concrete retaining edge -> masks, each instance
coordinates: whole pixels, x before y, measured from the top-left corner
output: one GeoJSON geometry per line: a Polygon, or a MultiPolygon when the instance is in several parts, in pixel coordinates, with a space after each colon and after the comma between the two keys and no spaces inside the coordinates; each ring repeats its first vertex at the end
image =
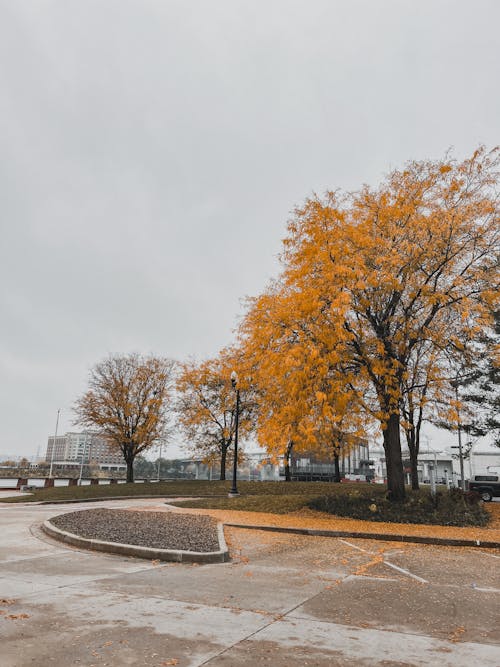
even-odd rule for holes
{"type": "Polygon", "coordinates": [[[41,524],[42,530],[51,537],[76,547],[110,553],[147,559],[172,562],[195,563],[221,563],[229,561],[229,551],[224,536],[222,523],[217,523],[217,533],[220,550],[213,552],[197,552],[182,550],[175,550],[157,549],[135,545],[110,542],[85,538],[59,529],[48,520],[41,524]]]}
{"type": "Polygon", "coordinates": [[[453,538],[444,538],[413,535],[402,535],[387,533],[373,533],[365,532],[325,530],[274,526],[264,525],[251,525],[228,522],[223,524],[224,526],[244,529],[257,530],[313,536],[332,537],[344,537],[403,542],[408,542],[446,546],[453,546],[460,547],[464,546],[486,548],[500,548],[500,542],[453,538]]]}

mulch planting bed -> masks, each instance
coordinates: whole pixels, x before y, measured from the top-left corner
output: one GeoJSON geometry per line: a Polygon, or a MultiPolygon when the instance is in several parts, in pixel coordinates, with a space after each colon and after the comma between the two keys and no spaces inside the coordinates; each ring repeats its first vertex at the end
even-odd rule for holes
{"type": "Polygon", "coordinates": [[[209,516],[163,512],[152,512],[106,509],[99,508],[72,512],[51,518],[50,522],[61,530],[69,532],[84,538],[124,544],[128,544],[159,549],[192,551],[199,552],[211,552],[220,550],[217,534],[217,521],[209,516]]]}

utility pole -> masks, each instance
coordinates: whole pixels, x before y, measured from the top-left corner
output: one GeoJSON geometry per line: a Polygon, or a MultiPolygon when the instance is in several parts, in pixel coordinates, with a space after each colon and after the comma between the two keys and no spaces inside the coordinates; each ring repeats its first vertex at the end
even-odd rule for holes
{"type": "Polygon", "coordinates": [[[56,425],[54,438],[53,445],[51,453],[51,460],[49,474],[49,478],[52,478],[53,467],[54,455],[58,430],[58,425],[60,413],[60,407],[57,411],[56,425]]]}
{"type": "Polygon", "coordinates": [[[160,439],[159,450],[159,455],[157,469],[157,480],[159,483],[160,479],[160,469],[161,463],[162,451],[163,439],[160,439]]]}
{"type": "Polygon", "coordinates": [[[90,436],[90,441],[87,440],[89,434],[85,432],[85,440],[82,448],[81,461],[80,472],[78,484],[79,485],[81,486],[83,473],[84,459],[85,454],[88,444],[88,460],[90,464],[90,455],[91,437],[93,436],[90,436]]]}

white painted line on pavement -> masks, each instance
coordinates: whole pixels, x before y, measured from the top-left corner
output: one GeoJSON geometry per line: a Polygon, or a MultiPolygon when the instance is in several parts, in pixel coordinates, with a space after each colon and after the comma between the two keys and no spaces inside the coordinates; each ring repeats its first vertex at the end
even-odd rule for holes
{"type": "Polygon", "coordinates": [[[407,570],[396,565],[388,561],[384,560],[383,563],[388,566],[422,583],[429,583],[428,581],[412,573],[407,570]]]}
{"type": "Polygon", "coordinates": [[[369,580],[379,582],[397,582],[398,579],[387,577],[360,575],[356,575],[352,574],[354,575],[349,575],[344,578],[343,581],[347,581],[352,579],[357,580],[359,579],[364,580],[369,580]]]}
{"type": "MultiPolygon", "coordinates": [[[[422,583],[429,583],[428,581],[414,574],[409,571],[394,564],[384,559],[382,562],[386,565],[422,583]]],[[[371,552],[364,549],[345,540],[341,539],[339,541],[355,549],[365,553],[369,555],[376,555],[375,552],[371,552]]]]}
{"type": "Polygon", "coordinates": [[[500,556],[486,552],[484,552],[480,551],[481,554],[486,555],[493,558],[500,559],[500,556]]]}
{"type": "Polygon", "coordinates": [[[368,554],[374,555],[374,552],[370,552],[364,549],[345,540],[341,539],[339,539],[339,541],[355,549],[368,554]]]}

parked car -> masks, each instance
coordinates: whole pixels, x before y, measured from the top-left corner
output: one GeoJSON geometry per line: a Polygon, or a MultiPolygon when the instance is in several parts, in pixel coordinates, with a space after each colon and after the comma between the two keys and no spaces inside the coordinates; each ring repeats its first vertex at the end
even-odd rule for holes
{"type": "Polygon", "coordinates": [[[475,475],[473,479],[469,483],[469,490],[478,492],[484,501],[491,501],[493,497],[500,497],[500,480],[498,475],[475,475]]]}

